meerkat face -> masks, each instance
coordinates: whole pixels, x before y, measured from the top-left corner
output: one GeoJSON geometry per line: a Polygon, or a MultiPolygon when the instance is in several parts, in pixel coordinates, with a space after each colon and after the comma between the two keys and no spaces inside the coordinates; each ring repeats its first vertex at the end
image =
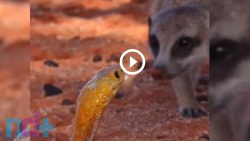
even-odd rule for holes
{"type": "Polygon", "coordinates": [[[210,9],[210,57],[210,83],[209,90],[210,126],[211,129],[210,140],[213,141],[221,140],[219,141],[249,141],[250,139],[249,132],[250,134],[250,114],[249,110],[250,106],[249,102],[250,96],[249,94],[250,90],[250,34],[250,10],[249,8],[250,0],[227,0],[223,1],[213,0],[209,0],[208,2],[210,9]]]}
{"type": "Polygon", "coordinates": [[[149,21],[149,47],[153,55],[154,59],[154,67],[166,71],[166,76],[170,78],[174,77],[192,66],[198,63],[202,60],[207,57],[208,52],[207,46],[208,42],[206,42],[208,37],[208,27],[209,23],[208,18],[208,12],[204,10],[193,7],[180,7],[175,9],[163,11],[158,14],[151,17],[149,21]]]}
{"type": "MultiPolygon", "coordinates": [[[[219,4],[226,5],[224,10],[216,8],[212,9],[213,13],[211,14],[210,47],[210,91],[211,99],[213,105],[218,105],[222,100],[227,98],[231,95],[235,95],[241,93],[247,89],[249,92],[250,78],[249,74],[250,70],[250,29],[249,18],[250,20],[249,12],[249,8],[235,1],[234,0],[234,4],[232,0],[225,3],[219,3],[215,2],[219,7],[219,4]]],[[[250,2],[246,1],[248,4],[250,2]]]]}

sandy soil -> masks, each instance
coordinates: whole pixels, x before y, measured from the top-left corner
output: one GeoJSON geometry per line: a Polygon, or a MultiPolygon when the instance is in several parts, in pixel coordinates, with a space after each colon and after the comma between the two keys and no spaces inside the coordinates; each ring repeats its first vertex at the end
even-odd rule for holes
{"type": "MultiPolygon", "coordinates": [[[[0,141],[8,141],[4,136],[5,134],[5,122],[6,118],[17,118],[22,119],[30,117],[30,102],[29,98],[30,94],[29,87],[29,71],[30,73],[29,64],[29,34],[30,36],[29,4],[28,3],[8,1],[0,1],[0,64],[0,79],[1,83],[0,88],[1,93],[0,98],[0,112],[1,110],[0,119],[0,141]]],[[[15,136],[14,131],[12,136],[15,136]]],[[[12,129],[15,130],[15,128],[12,129]]],[[[10,140],[14,139],[9,139],[10,140]]]]}

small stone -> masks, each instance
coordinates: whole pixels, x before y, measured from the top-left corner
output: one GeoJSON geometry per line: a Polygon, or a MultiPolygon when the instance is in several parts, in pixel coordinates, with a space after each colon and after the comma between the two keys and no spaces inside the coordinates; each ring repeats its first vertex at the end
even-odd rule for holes
{"type": "Polygon", "coordinates": [[[202,139],[209,140],[210,139],[208,134],[205,134],[201,136],[200,139],[202,139]]]}
{"type": "Polygon", "coordinates": [[[116,113],[120,113],[124,111],[123,109],[116,109],[116,111],[115,109],[116,113]]]}
{"type": "Polygon", "coordinates": [[[80,41],[81,39],[81,37],[79,36],[75,36],[70,40],[75,41],[80,41]]]}
{"type": "Polygon", "coordinates": [[[125,96],[120,92],[118,92],[115,96],[114,95],[115,99],[121,99],[125,96]]]}
{"type": "Polygon", "coordinates": [[[111,54],[110,58],[106,61],[109,62],[119,62],[120,60],[120,55],[116,54],[111,54]]]}
{"type": "Polygon", "coordinates": [[[0,39],[0,45],[4,43],[4,40],[2,39],[0,39]]]}
{"type": "Polygon", "coordinates": [[[65,105],[63,106],[68,105],[74,105],[76,103],[71,100],[65,99],[62,101],[62,105],[65,105]]]}
{"type": "Polygon", "coordinates": [[[54,61],[50,60],[48,60],[44,62],[44,65],[46,65],[50,67],[59,67],[59,64],[54,61]]]}
{"type": "Polygon", "coordinates": [[[45,84],[43,87],[43,88],[45,92],[45,96],[53,96],[63,93],[63,90],[51,84],[45,84]]]}
{"type": "Polygon", "coordinates": [[[166,137],[163,135],[161,136],[157,136],[156,139],[164,139],[166,137]]]}
{"type": "Polygon", "coordinates": [[[102,56],[98,54],[96,54],[93,58],[93,62],[98,62],[102,61],[102,56]]]}

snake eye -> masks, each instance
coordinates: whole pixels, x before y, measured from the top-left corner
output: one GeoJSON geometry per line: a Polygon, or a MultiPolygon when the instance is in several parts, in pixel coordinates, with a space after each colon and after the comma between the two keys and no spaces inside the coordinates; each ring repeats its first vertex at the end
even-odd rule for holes
{"type": "Polygon", "coordinates": [[[114,74],[117,79],[120,79],[120,75],[118,71],[114,71],[116,72],[114,74]]]}

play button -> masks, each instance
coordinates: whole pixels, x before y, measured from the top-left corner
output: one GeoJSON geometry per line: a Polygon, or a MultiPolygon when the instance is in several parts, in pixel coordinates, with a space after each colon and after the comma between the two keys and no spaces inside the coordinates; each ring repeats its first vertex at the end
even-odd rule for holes
{"type": "Polygon", "coordinates": [[[130,75],[134,75],[138,74],[143,71],[144,68],[146,63],[144,55],[138,50],[134,49],[130,49],[126,51],[125,51],[122,55],[120,59],[120,65],[123,71],[128,74],[130,75]],[[140,68],[138,68],[138,65],[140,64],[140,68]],[[129,58],[129,60],[125,60],[127,59],[129,58]],[[141,63],[139,63],[140,61],[141,63]]]}
{"type": "Polygon", "coordinates": [[[134,58],[130,56],[130,61],[129,66],[132,67],[136,64],[137,64],[138,61],[134,59],[134,58]]]}

